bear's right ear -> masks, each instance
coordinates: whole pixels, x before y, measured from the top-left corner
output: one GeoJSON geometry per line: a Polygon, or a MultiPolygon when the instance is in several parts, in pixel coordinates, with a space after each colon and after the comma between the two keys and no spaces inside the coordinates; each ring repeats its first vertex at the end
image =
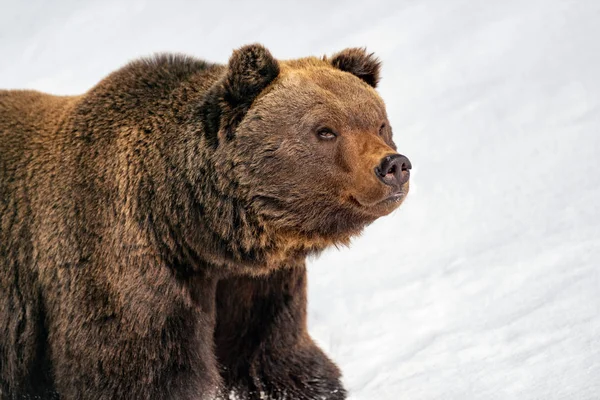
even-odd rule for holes
{"type": "Polygon", "coordinates": [[[368,54],[364,48],[348,48],[334,55],[330,61],[333,66],[343,71],[348,72],[356,76],[371,86],[376,88],[380,78],[381,61],[372,53],[368,54]]]}
{"type": "Polygon", "coordinates": [[[226,73],[207,93],[200,110],[203,120],[205,132],[209,144],[216,147],[221,140],[233,138],[237,127],[249,109],[255,98],[279,75],[280,69],[278,63],[266,48],[258,44],[251,44],[234,51],[228,62],[226,73]]]}

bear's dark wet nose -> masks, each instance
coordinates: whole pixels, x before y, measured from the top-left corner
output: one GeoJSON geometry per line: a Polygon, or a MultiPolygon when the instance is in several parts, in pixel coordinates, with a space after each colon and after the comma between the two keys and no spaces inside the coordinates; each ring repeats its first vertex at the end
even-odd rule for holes
{"type": "Polygon", "coordinates": [[[409,170],[413,167],[412,166],[408,158],[399,154],[395,154],[386,157],[381,161],[380,165],[375,168],[375,173],[380,180],[384,183],[393,186],[398,186],[402,185],[408,181],[410,176],[409,170]]]}

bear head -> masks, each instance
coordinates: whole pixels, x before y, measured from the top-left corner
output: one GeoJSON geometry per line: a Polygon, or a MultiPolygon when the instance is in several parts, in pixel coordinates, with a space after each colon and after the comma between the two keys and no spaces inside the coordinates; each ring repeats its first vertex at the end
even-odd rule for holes
{"type": "Polygon", "coordinates": [[[213,101],[203,111],[208,141],[214,148],[214,161],[230,166],[230,178],[244,197],[248,206],[274,235],[296,242],[303,241],[315,250],[331,244],[345,244],[368,224],[396,209],[408,194],[411,163],[396,151],[384,102],[375,90],[379,80],[380,61],[363,49],[353,48],[344,50],[330,57],[278,61],[262,45],[250,45],[233,52],[222,78],[212,88],[208,95],[213,101]]]}

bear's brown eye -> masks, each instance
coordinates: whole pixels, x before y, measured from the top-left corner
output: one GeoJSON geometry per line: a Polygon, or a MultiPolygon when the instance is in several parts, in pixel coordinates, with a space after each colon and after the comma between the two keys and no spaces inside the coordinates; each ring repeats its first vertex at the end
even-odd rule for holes
{"type": "Polygon", "coordinates": [[[386,125],[387,124],[383,123],[380,128],[379,131],[379,135],[383,136],[385,132],[386,125]]]}
{"type": "Polygon", "coordinates": [[[337,136],[334,131],[329,128],[324,127],[317,130],[317,134],[319,138],[326,140],[331,140],[336,138],[337,136]]]}

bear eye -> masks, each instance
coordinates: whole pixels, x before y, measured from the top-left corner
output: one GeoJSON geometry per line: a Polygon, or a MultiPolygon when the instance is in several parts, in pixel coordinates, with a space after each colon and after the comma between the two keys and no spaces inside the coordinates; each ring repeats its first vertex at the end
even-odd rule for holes
{"type": "Polygon", "coordinates": [[[317,134],[320,139],[329,140],[335,139],[337,136],[335,132],[332,129],[325,127],[317,129],[317,134]]]}
{"type": "Polygon", "coordinates": [[[383,123],[380,128],[379,131],[379,135],[383,136],[385,132],[386,125],[387,124],[383,123]]]}

